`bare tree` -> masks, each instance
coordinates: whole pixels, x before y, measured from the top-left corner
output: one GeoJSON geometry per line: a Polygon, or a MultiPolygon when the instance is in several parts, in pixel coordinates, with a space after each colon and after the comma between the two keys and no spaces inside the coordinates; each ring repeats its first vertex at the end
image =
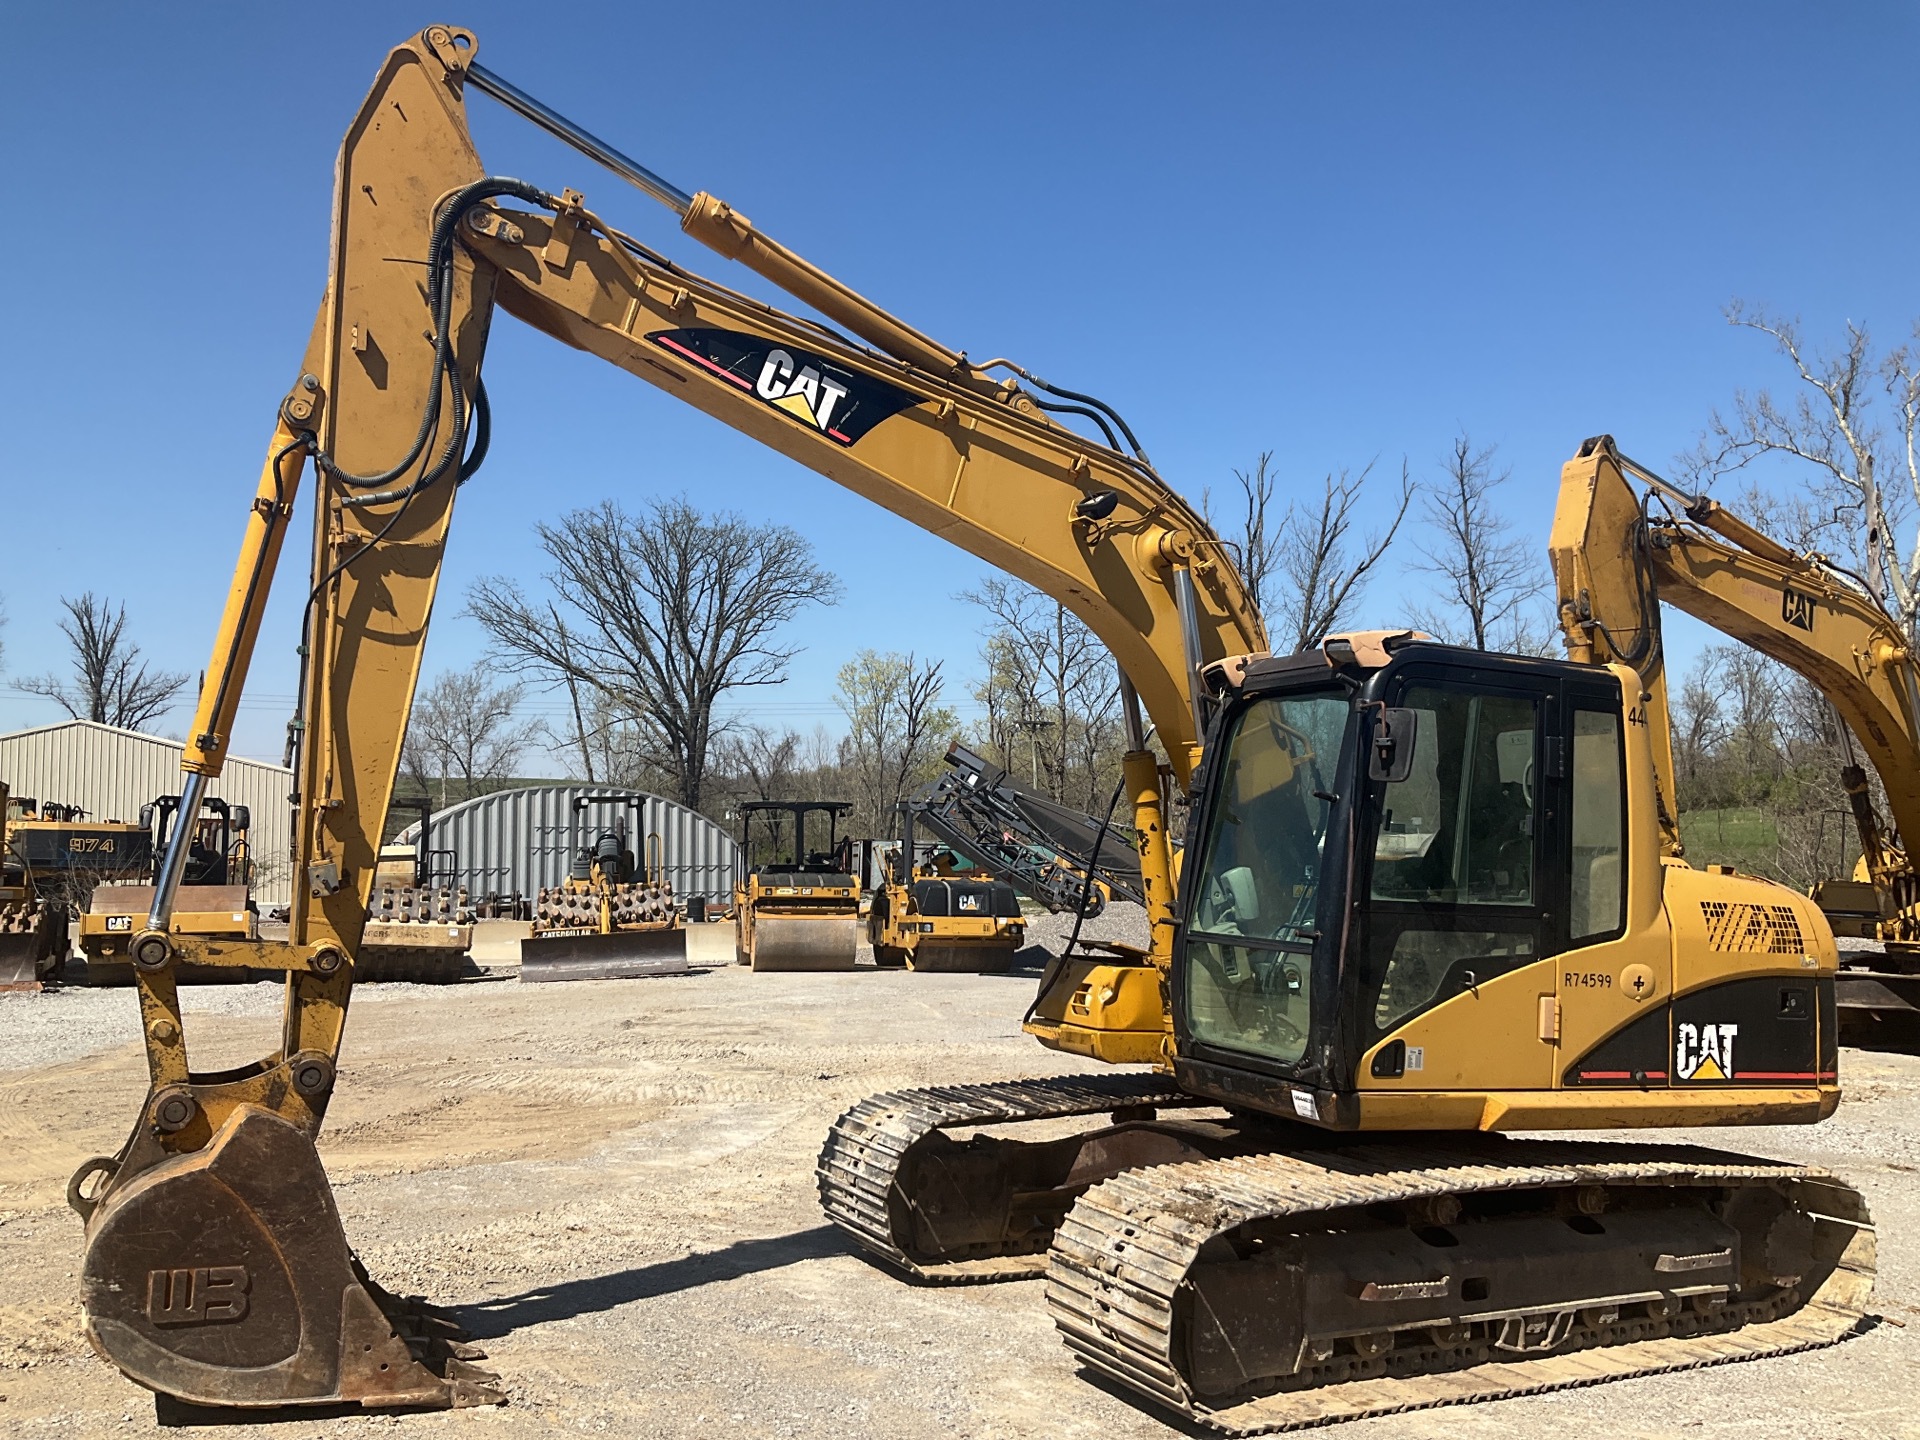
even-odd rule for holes
{"type": "Polygon", "coordinates": [[[992,577],[959,597],[983,608],[994,623],[985,638],[986,679],[976,694],[986,708],[990,741],[997,749],[996,759],[1010,768],[1020,749],[1037,757],[1043,790],[1056,801],[1104,807],[1104,793],[1119,762],[1117,674],[1110,653],[1085,624],[1069,610],[1030,587],[1004,577],[992,577]]]}
{"type": "Polygon", "coordinates": [[[745,796],[762,800],[816,798],[798,793],[800,786],[802,737],[791,728],[777,731],[758,725],[746,725],[720,738],[716,749],[716,768],[730,778],[745,796]]]}
{"type": "Polygon", "coordinates": [[[402,758],[415,783],[426,793],[437,784],[439,805],[447,805],[456,782],[463,801],[483,792],[488,784],[509,777],[521,753],[534,736],[535,726],[518,718],[516,712],[524,696],[524,685],[492,685],[492,668],[482,662],[464,671],[443,673],[414,699],[402,758]]]}
{"type": "Polygon", "coordinates": [[[1260,453],[1250,471],[1234,470],[1234,476],[1241,489],[1244,506],[1242,521],[1239,566],[1243,580],[1264,617],[1264,604],[1274,561],[1274,535],[1270,535],[1267,526],[1267,514],[1277,478],[1273,469],[1273,451],[1260,453]]]}
{"type": "Polygon", "coordinates": [[[837,701],[848,720],[849,731],[842,745],[842,771],[857,793],[853,824],[876,836],[893,834],[896,808],[907,792],[929,776],[947,739],[956,733],[959,721],[952,710],[938,703],[944,687],[941,661],[922,661],[910,652],[904,655],[863,650],[839,670],[837,701]]]}
{"type": "Polygon", "coordinates": [[[166,711],[192,678],[188,673],[151,670],[143,660],[140,648],[128,635],[125,606],[87,592],[77,598],[63,597],[61,603],[68,614],[57,623],[71,646],[71,680],[52,673],[20,680],[19,689],[56,700],[73,717],[138,731],[166,711]]]}
{"type": "Polygon", "coordinates": [[[1792,370],[1797,389],[1788,402],[1777,401],[1769,390],[1736,392],[1731,416],[1715,411],[1699,446],[1681,460],[1683,471],[1703,486],[1766,457],[1784,458],[1796,468],[1798,488],[1811,490],[1815,505],[1788,503],[1801,541],[1823,546],[1858,571],[1874,599],[1887,606],[1910,636],[1920,635],[1920,534],[1910,535],[1903,549],[1900,533],[1920,516],[1920,351],[1909,343],[1876,359],[1867,329],[1848,322],[1844,347],[1830,354],[1810,351],[1797,323],[1735,301],[1725,312],[1729,323],[1767,336],[1792,370]],[[1874,407],[1883,399],[1890,401],[1896,425],[1891,440],[1874,407]]]}
{"type": "Polygon", "coordinates": [[[1299,651],[1311,647],[1346,622],[1372,575],[1391,547],[1413,499],[1414,487],[1404,461],[1398,497],[1372,512],[1387,518],[1384,525],[1356,534],[1355,525],[1370,512],[1365,502],[1373,463],[1356,473],[1344,469],[1326,476],[1318,502],[1292,503],[1275,531],[1267,570],[1268,592],[1263,605],[1271,642],[1299,651]]]}
{"type": "Polygon", "coordinates": [[[1535,653],[1548,628],[1534,613],[1550,593],[1542,549],[1513,533],[1511,522],[1500,511],[1495,492],[1510,479],[1510,470],[1493,471],[1495,445],[1477,450],[1465,432],[1456,437],[1443,461],[1441,477],[1427,491],[1422,505],[1430,536],[1419,548],[1425,562],[1412,567],[1436,577],[1438,593],[1434,604],[1414,610],[1414,624],[1445,642],[1486,650],[1535,653]]]}
{"type": "Polygon", "coordinates": [[[811,545],[795,531],[727,513],[706,516],[681,497],[653,502],[643,516],[629,515],[611,500],[536,529],[554,568],[544,576],[556,599],[534,602],[509,578],[485,577],[468,590],[468,612],[487,628],[504,663],[555,684],[570,680],[611,700],[632,729],[641,759],[671,779],[677,799],[699,808],[713,741],[724,728],[714,715],[719,701],[737,689],[779,683],[795,650],[776,643],[775,632],[804,606],[838,599],[838,581],[813,563],[811,545]]]}

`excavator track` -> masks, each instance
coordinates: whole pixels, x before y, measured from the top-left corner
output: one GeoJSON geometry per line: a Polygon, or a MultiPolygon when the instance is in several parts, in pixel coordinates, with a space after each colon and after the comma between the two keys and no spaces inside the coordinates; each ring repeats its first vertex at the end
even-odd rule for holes
{"type": "Polygon", "coordinates": [[[1874,1237],[1863,1199],[1819,1168],[1683,1147],[1487,1138],[1454,1144],[1363,1145],[1321,1153],[1247,1155],[1124,1173],[1089,1189],[1057,1231],[1047,1266],[1046,1302],[1068,1346],[1089,1366],[1161,1406],[1226,1435],[1254,1435],[1430,1407],[1481,1401],[1818,1348],[1842,1340],[1861,1320],[1874,1277],[1874,1237]],[[1789,1248],[1810,1262],[1799,1286],[1733,1286],[1715,1302],[1685,1281],[1707,1279],[1712,1265],[1741,1265],[1725,1251],[1660,1255],[1651,1265],[1670,1292],[1656,1301],[1563,1299],[1539,1311],[1479,1318],[1461,1301],[1460,1250],[1428,1252],[1428,1265],[1455,1273],[1423,1282],[1383,1266],[1376,1284],[1350,1259],[1313,1274],[1314,1259],[1288,1232],[1326,1235],[1335,1254],[1366,1244],[1368,1220],[1385,1210],[1458,1217],[1463,1205],[1499,1220],[1552,1197],[1611,1196],[1620,1213],[1564,1204],[1534,1224],[1623,1230],[1634,1209],[1674,1234],[1683,1210],[1698,1230],[1713,1223],[1705,1206],[1662,1201],[1690,1186],[1765,1218],[1765,1240],[1750,1265],[1773,1263],[1789,1248]],[[1301,1299],[1351,1312],[1377,1300],[1381,1329],[1337,1339],[1313,1336],[1301,1299]],[[1290,1325],[1294,1359],[1249,1382],[1245,1351],[1290,1325]],[[1423,1305],[1451,1308],[1454,1324],[1397,1327],[1423,1305]]]}
{"type": "Polygon", "coordinates": [[[1167,1077],[1152,1074],[1108,1073],[889,1092],[863,1100],[834,1122],[817,1163],[818,1186],[824,1213],[872,1255],[925,1284],[973,1284],[1030,1278],[1043,1273],[1048,1232],[971,1241],[961,1254],[929,1254],[927,1245],[912,1238],[911,1170],[953,1129],[1208,1105],[1176,1088],[1167,1077]]]}

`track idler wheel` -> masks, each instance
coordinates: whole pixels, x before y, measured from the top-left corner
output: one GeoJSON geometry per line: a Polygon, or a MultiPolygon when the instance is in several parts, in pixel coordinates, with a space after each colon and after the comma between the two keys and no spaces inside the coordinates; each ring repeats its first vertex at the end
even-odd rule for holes
{"type": "Polygon", "coordinates": [[[82,1282],[86,1332],[99,1353],[134,1381],[156,1392],[204,1407],[269,1407],[306,1404],[358,1404],[368,1408],[445,1408],[502,1402],[497,1377],[466,1362],[483,1354],[460,1341],[455,1326],[415,1303],[400,1301],[371,1283],[349,1250],[324,1170],[308,1133],[263,1108],[242,1105],[225,1121],[206,1148],[163,1160],[121,1184],[109,1180],[98,1204],[80,1196],[86,1179],[112,1162],[91,1161],[76,1178],[74,1205],[88,1217],[82,1282]]]}

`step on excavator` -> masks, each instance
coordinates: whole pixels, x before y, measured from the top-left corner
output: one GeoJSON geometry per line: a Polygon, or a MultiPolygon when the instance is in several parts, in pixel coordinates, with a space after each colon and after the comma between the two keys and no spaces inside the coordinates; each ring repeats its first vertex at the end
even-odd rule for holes
{"type": "Polygon", "coordinates": [[[868,936],[876,966],[931,972],[977,973],[1009,970],[1025,938],[1025,921],[1015,889],[987,872],[941,864],[939,853],[929,865],[916,863],[915,818],[921,804],[911,800],[899,806],[901,841],[888,855],[886,881],[873,896],[867,919],[868,936]]]}
{"type": "Polygon", "coordinates": [[[849,801],[740,801],[742,875],[734,890],[735,961],[756,971],[848,970],[855,967],[860,925],[860,879],[839,866],[838,820],[852,808],[849,801]],[[825,849],[810,849],[810,841],[820,839],[816,824],[826,827],[825,849]]]}
{"type": "MultiPolygon", "coordinates": [[[[331,1096],[375,868],[455,495],[485,453],[482,352],[496,308],[628,371],[1069,606],[1115,655],[1150,942],[1141,954],[1073,955],[1050,970],[1026,1029],[1092,1073],[885,1093],[834,1123],[817,1166],[824,1209],[857,1243],[904,1275],[932,1281],[1044,1276],[1045,1305],[1080,1363],[1156,1410],[1237,1435],[1805,1350],[1842,1340],[1860,1321],[1872,1286],[1875,1235],[1861,1194],[1820,1167],[1677,1142],[1672,1127],[1817,1124],[1839,1105],[1834,936],[1811,899],[1757,878],[1691,868],[1662,837],[1669,770],[1663,681],[1616,659],[1604,604],[1635,568],[1618,532],[1589,522],[1633,498],[1615,447],[1594,441],[1565,465],[1553,549],[1569,659],[1491,656],[1384,631],[1331,636],[1314,652],[1274,657],[1228,548],[1156,471],[1116,409],[1001,357],[979,363],[911,328],[797,256],[710,193],[688,194],[481,65],[473,32],[436,25],[391,52],[337,161],[328,282],[308,351],[280,408],[183,760],[188,814],[219,771],[301,479],[315,488],[295,765],[295,894],[288,939],[216,948],[168,925],[187,852],[177,832],[131,944],[151,1083],[123,1147],[74,1175],[86,1331],[102,1355],[142,1386],[203,1406],[425,1408],[499,1402],[503,1386],[441,1313],[383,1289],[352,1255],[314,1142],[331,1096]],[[507,105],[673,210],[685,235],[744,265],[824,318],[803,319],[699,277],[587,210],[582,193],[489,176],[471,145],[464,107],[476,92],[507,105]],[[176,968],[267,961],[288,977],[282,1042],[254,1065],[205,1074],[191,1068],[176,968]],[[1171,795],[1191,802],[1177,893],[1165,820],[1171,795]],[[1623,1141],[1509,1132],[1643,1131],[1623,1141]]],[[[1190,284],[1145,278],[1164,304],[1200,304],[1190,284]]]]}
{"type": "Polygon", "coordinates": [[[575,796],[572,812],[576,828],[589,812],[613,811],[610,823],[590,831],[591,838],[577,834],[569,876],[558,886],[541,888],[535,898],[532,932],[521,944],[520,980],[525,983],[605,979],[634,979],[657,975],[690,973],[686,935],[662,866],[660,836],[646,836],[644,869],[632,848],[639,826],[629,827],[629,810],[641,816],[643,800],[631,794],[575,796]]]}

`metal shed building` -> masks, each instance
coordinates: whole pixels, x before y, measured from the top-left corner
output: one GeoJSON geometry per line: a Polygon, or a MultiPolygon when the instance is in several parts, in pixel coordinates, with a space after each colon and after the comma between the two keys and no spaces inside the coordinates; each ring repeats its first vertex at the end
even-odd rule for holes
{"type": "MultiPolygon", "coordinates": [[[[720,825],[698,812],[661,797],[632,790],[564,782],[499,791],[436,812],[429,822],[428,845],[431,850],[451,852],[451,875],[474,896],[516,893],[527,896],[564,880],[574,852],[604,829],[615,811],[610,807],[577,812],[574,803],[581,796],[614,797],[639,802],[640,818],[627,808],[629,825],[637,827],[631,847],[638,857],[647,837],[659,835],[667,879],[678,896],[718,899],[730,894],[736,875],[739,847],[720,825]]],[[[398,843],[415,843],[418,822],[396,836],[398,843]]]]}
{"type": "MultiPolygon", "coordinates": [[[[182,743],[86,720],[71,720],[0,735],[0,777],[16,796],[80,806],[95,820],[137,821],[140,807],[160,795],[180,793],[182,743]]],[[[288,903],[292,772],[282,767],[230,756],[221,777],[210,784],[211,794],[250,808],[252,821],[251,844],[256,867],[256,897],[262,909],[288,903]]]]}

